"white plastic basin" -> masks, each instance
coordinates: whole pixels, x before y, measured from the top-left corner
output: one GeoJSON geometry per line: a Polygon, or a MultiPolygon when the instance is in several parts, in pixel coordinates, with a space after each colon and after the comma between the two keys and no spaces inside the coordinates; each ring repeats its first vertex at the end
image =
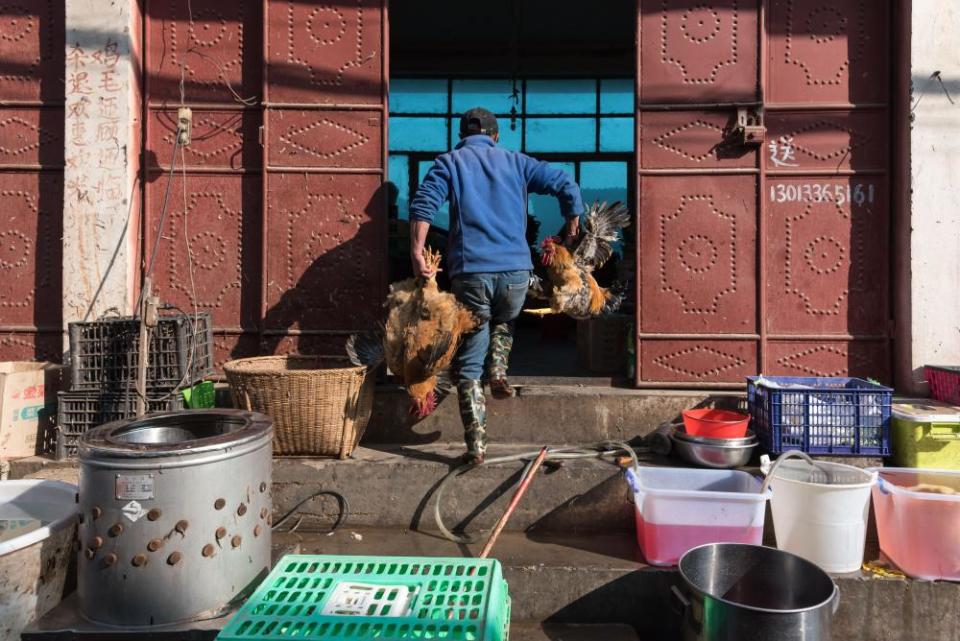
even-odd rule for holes
{"type": "Polygon", "coordinates": [[[678,468],[641,467],[627,470],[627,480],[634,493],[638,545],[648,563],[661,566],[677,565],[681,556],[692,548],[711,543],[744,543],[758,545],[762,543],[766,501],[770,498],[770,490],[761,493],[761,482],[744,471],[678,468]]]}
{"type": "Polygon", "coordinates": [[[78,488],[74,485],[57,481],[43,480],[0,481],[0,595],[0,641],[16,641],[25,627],[55,606],[62,599],[65,580],[72,556],[72,546],[76,524],[77,505],[76,498],[78,488]]]}

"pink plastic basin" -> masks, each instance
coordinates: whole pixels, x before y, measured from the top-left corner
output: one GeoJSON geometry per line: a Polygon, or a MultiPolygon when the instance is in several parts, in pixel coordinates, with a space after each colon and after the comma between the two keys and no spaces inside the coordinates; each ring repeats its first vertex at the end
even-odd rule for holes
{"type": "Polygon", "coordinates": [[[881,551],[906,574],[919,579],[960,581],[960,471],[934,470],[907,468],[877,468],[878,480],[872,491],[881,551]],[[945,494],[920,491],[914,488],[924,485],[954,489],[957,494],[945,494]]]}

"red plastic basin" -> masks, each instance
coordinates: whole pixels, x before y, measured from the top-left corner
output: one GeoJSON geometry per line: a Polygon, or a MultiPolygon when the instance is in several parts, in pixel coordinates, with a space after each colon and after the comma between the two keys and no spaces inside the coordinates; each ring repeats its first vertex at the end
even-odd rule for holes
{"type": "Polygon", "coordinates": [[[746,434],[749,422],[751,416],[731,411],[705,408],[701,409],[685,410],[682,413],[686,432],[691,435],[713,438],[743,438],[746,434]]]}

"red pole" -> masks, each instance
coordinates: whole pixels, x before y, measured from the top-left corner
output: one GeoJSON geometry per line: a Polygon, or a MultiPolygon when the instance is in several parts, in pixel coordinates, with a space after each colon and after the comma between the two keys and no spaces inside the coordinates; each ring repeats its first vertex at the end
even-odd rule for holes
{"type": "Polygon", "coordinates": [[[529,469],[513,496],[507,508],[497,523],[481,553],[479,558],[487,558],[501,532],[525,493],[539,468],[545,459],[548,451],[548,447],[543,447],[529,469]]]}

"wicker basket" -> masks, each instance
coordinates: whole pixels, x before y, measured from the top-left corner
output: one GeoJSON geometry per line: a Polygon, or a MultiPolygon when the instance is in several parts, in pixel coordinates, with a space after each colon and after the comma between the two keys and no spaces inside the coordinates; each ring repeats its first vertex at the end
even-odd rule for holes
{"type": "Polygon", "coordinates": [[[237,405],[241,408],[265,413],[274,419],[274,453],[280,455],[322,455],[348,458],[357,445],[371,416],[375,380],[366,367],[353,367],[344,357],[288,355],[247,358],[228,362],[224,366],[237,405]]]}

